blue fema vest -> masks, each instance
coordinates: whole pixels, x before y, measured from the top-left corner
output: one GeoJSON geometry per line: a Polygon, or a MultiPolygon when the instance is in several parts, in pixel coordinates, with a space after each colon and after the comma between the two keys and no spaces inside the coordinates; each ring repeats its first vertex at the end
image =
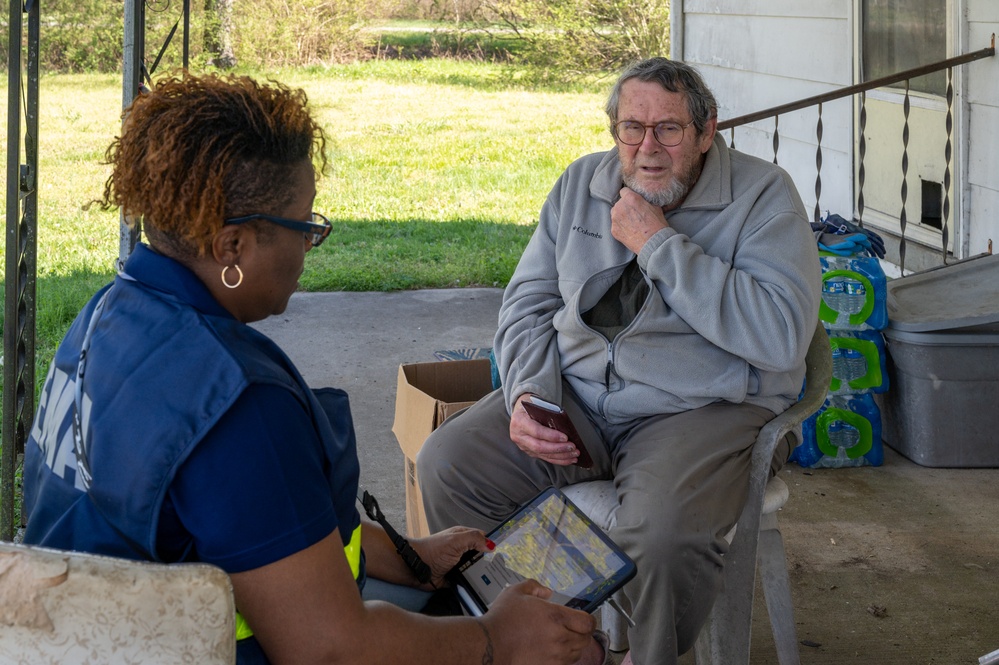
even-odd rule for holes
{"type": "MultiPolygon", "coordinates": [[[[159,562],[156,544],[158,521],[164,498],[177,470],[211,428],[250,384],[267,383],[287,388],[303,403],[319,435],[340,532],[346,546],[360,520],[355,502],[359,473],[353,426],[345,392],[329,389],[320,391],[322,406],[285,354],[266,336],[231,318],[201,313],[182,299],[132,279],[125,273],[95,295],[76,319],[56,353],[39,401],[34,425],[26,446],[24,467],[25,509],[29,519],[24,541],[34,544],[159,562]],[[83,341],[99,300],[106,295],[105,309],[97,318],[87,357],[79,423],[93,479],[86,491],[74,452],[72,417],[76,409],[76,375],[83,341]]],[[[180,265],[139,245],[125,271],[137,257],[162,273],[176,272],[181,279],[196,279],[180,265]]]]}

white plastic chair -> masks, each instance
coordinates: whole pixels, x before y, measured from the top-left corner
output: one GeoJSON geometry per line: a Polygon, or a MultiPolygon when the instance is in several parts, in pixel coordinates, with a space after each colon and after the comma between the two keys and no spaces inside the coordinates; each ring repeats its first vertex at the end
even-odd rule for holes
{"type": "Polygon", "coordinates": [[[235,611],[230,580],[223,570],[207,564],[158,564],[0,542],[0,663],[124,665],[138,663],[146,665],[193,663],[200,665],[231,665],[235,663],[235,611]]]}
{"type": "MultiPolygon", "coordinates": [[[[777,522],[777,512],[787,501],[789,494],[787,486],[779,477],[771,477],[771,460],[778,444],[782,438],[820,408],[826,396],[831,376],[831,352],[827,334],[821,324],[816,327],[807,354],[806,389],[800,400],[761,429],[752,454],[750,485],[747,504],[737,524],[727,536],[731,546],[725,558],[723,590],[718,597],[694,647],[695,659],[699,665],[748,665],[757,559],[759,561],[762,584],[780,665],[799,665],[799,656],[784,546],[777,522]]],[[[581,483],[562,488],[571,500],[606,530],[613,526],[617,497],[612,480],[581,483]]],[[[623,651],[628,647],[625,619],[617,612],[605,605],[601,610],[603,629],[610,633],[612,650],[623,651]]]]}

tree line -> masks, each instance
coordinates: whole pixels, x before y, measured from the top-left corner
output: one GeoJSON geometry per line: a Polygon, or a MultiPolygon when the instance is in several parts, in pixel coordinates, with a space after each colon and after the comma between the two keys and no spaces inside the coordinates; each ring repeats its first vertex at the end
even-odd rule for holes
{"type": "MultiPolygon", "coordinates": [[[[610,71],[633,59],[669,53],[669,0],[401,0],[191,0],[189,48],[191,67],[266,69],[287,66],[327,65],[374,57],[441,56],[501,59],[535,70],[546,77],[570,77],[581,72],[610,71]],[[431,20],[421,47],[393,47],[387,38],[370,29],[390,19],[431,20]]],[[[110,72],[121,70],[125,0],[47,0],[41,4],[40,66],[44,72],[110,72]]],[[[182,65],[183,0],[145,0],[147,65],[163,52],[159,67],[168,70],[182,65]],[[175,34],[165,49],[171,30],[175,34]]],[[[6,21],[0,27],[4,43],[8,42],[6,21]]],[[[8,53],[4,49],[0,62],[6,70],[8,53]]]]}

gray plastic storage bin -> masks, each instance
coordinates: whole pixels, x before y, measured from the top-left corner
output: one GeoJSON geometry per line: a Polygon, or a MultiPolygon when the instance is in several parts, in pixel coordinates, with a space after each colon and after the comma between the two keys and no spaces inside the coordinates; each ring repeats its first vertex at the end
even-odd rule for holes
{"type": "Polygon", "coordinates": [[[889,327],[884,332],[888,357],[889,391],[881,396],[884,442],[919,465],[934,467],[999,467],[999,255],[989,255],[888,282],[889,327]]]}
{"type": "Polygon", "coordinates": [[[882,396],[883,438],[888,445],[918,464],[930,467],[999,467],[999,332],[953,333],[918,333],[899,331],[890,328],[884,331],[889,355],[889,391],[882,396]]]}

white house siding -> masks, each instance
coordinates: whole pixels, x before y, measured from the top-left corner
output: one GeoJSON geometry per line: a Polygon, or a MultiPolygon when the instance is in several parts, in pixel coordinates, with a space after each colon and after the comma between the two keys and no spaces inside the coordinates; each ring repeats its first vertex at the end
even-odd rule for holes
{"type": "MultiPolygon", "coordinates": [[[[736,117],[853,84],[856,54],[854,0],[673,0],[674,30],[680,26],[682,34],[673,42],[682,46],[672,55],[697,67],[718,97],[720,120],[736,117]]],[[[955,139],[968,148],[954,151],[965,163],[952,166],[952,180],[964,179],[962,222],[970,232],[954,250],[960,256],[971,256],[987,251],[990,239],[999,253],[999,125],[999,56],[965,65],[963,72],[954,71],[958,90],[955,112],[965,116],[956,118],[955,139]]],[[[843,100],[823,105],[823,122],[820,208],[848,216],[854,211],[854,114],[852,102],[843,100]]],[[[816,110],[801,110],[780,117],[778,162],[791,173],[810,213],[815,208],[816,110]]],[[[988,47],[993,33],[999,33],[999,0],[955,0],[954,15],[968,17],[960,27],[951,56],[988,47]]],[[[734,131],[735,148],[772,160],[773,121],[767,120],[734,131]]],[[[959,213],[952,199],[952,218],[959,213]]]]}
{"type": "MultiPolygon", "coordinates": [[[[971,138],[968,153],[967,181],[968,213],[970,224],[968,251],[972,256],[988,251],[989,241],[993,242],[993,252],[999,252],[999,55],[967,65],[966,94],[969,110],[969,122],[968,133],[971,138]]],[[[967,7],[968,22],[966,51],[974,51],[989,46],[993,34],[999,34],[999,0],[968,0],[967,7]]]]}
{"type": "MultiPolygon", "coordinates": [[[[853,31],[850,20],[850,0],[682,0],[683,54],[673,54],[698,68],[719,100],[719,118],[725,120],[852,84],[853,31]]],[[[822,106],[822,152],[820,208],[848,216],[852,210],[852,147],[853,117],[851,101],[841,100],[822,106]]],[[[816,109],[809,109],[781,115],[777,128],[779,137],[778,162],[791,174],[810,213],[816,204],[816,109]]],[[[734,130],[735,148],[772,161],[774,120],[765,120],[734,130]]],[[[723,135],[731,143],[732,135],[728,130],[723,135]]]]}

